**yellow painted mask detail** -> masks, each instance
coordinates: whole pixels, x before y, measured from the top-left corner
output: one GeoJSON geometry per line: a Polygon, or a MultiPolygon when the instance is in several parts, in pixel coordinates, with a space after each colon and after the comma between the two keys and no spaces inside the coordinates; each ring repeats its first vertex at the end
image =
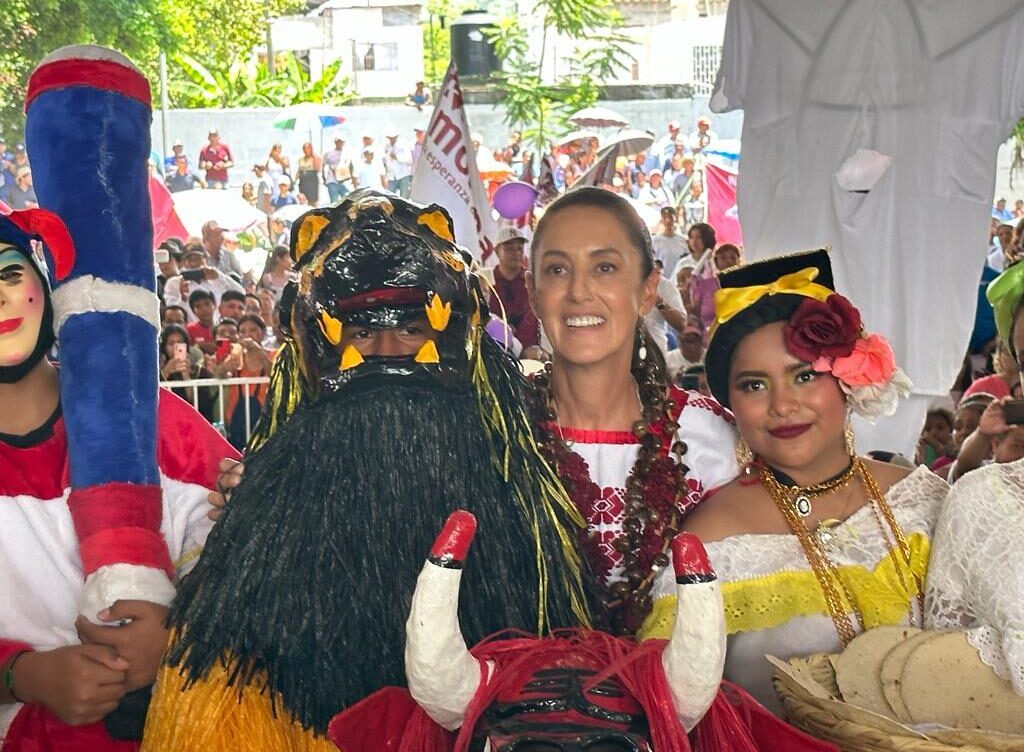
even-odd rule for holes
{"type": "Polygon", "coordinates": [[[428,339],[421,347],[415,357],[415,362],[424,364],[433,363],[439,363],[439,355],[434,341],[428,339]]]}
{"type": "Polygon", "coordinates": [[[352,345],[348,345],[343,352],[341,357],[340,366],[343,371],[356,367],[364,362],[363,357],[359,350],[352,345]]]}
{"type": "Polygon", "coordinates": [[[325,311],[321,311],[319,322],[320,328],[324,336],[333,345],[338,345],[342,338],[343,327],[342,322],[333,317],[325,311]]]}
{"type": "Polygon", "coordinates": [[[450,242],[454,242],[454,238],[447,219],[441,211],[432,211],[418,216],[417,220],[418,224],[425,225],[436,235],[441,238],[450,242]]]}
{"type": "Polygon", "coordinates": [[[440,295],[434,294],[429,305],[425,306],[427,317],[431,326],[434,330],[439,332],[444,331],[447,327],[450,319],[451,311],[451,303],[442,303],[440,295]]]}
{"type": "Polygon", "coordinates": [[[316,241],[323,230],[329,225],[330,221],[328,218],[316,215],[306,215],[302,220],[296,240],[294,248],[294,257],[296,262],[300,261],[303,257],[310,249],[316,241]]]}

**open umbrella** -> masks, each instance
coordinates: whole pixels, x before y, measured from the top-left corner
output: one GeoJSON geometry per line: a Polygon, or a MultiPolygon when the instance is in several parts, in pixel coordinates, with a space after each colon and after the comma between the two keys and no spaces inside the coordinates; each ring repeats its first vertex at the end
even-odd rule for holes
{"type": "Polygon", "coordinates": [[[291,204],[279,208],[272,213],[272,218],[291,223],[295,222],[298,218],[313,208],[307,204],[291,204]]]}
{"type": "Polygon", "coordinates": [[[636,130],[625,130],[616,135],[613,140],[600,150],[593,164],[573,183],[573,187],[602,185],[611,184],[615,174],[615,166],[617,158],[621,156],[630,156],[644,151],[650,147],[654,140],[653,136],[648,132],[636,130]]]}
{"type": "Polygon", "coordinates": [[[305,102],[286,107],[278,114],[273,123],[275,128],[300,132],[305,130],[309,135],[309,141],[313,140],[312,135],[313,131],[338,126],[345,122],[346,118],[342,112],[342,108],[326,104],[305,102]]]}
{"type": "Polygon", "coordinates": [[[586,130],[581,130],[572,132],[561,137],[556,141],[557,146],[563,147],[578,141],[593,139],[599,139],[597,132],[586,130]]]}
{"type": "Polygon", "coordinates": [[[155,175],[151,175],[149,179],[149,190],[153,229],[153,247],[157,247],[166,240],[174,237],[185,242],[190,234],[177,215],[173,201],[173,196],[161,180],[155,175]]]}
{"type": "Polygon", "coordinates": [[[262,211],[251,205],[236,192],[224,190],[193,189],[172,194],[174,209],[190,236],[201,236],[202,224],[215,219],[223,229],[237,232],[242,232],[266,220],[266,216],[262,211]]]}
{"type": "Polygon", "coordinates": [[[494,158],[492,154],[482,147],[476,156],[476,160],[478,171],[482,180],[486,182],[493,181],[504,181],[514,173],[510,165],[494,158]]]}
{"type": "Polygon", "coordinates": [[[582,109],[571,116],[568,121],[582,128],[624,127],[629,125],[629,121],[622,115],[608,108],[595,106],[582,109]]]}

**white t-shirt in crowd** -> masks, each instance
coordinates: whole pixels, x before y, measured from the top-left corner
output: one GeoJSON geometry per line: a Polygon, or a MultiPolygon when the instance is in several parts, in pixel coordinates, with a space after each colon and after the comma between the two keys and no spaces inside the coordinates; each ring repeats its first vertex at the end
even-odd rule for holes
{"type": "Polygon", "coordinates": [[[670,276],[675,269],[679,259],[685,255],[689,256],[689,251],[686,237],[680,234],[678,228],[671,237],[661,233],[652,236],[652,243],[656,259],[662,262],[662,275],[666,278],[675,279],[670,276]]]}
{"type": "Polygon", "coordinates": [[[381,189],[382,185],[381,181],[383,174],[379,163],[375,160],[368,164],[364,160],[356,165],[354,175],[358,188],[365,188],[369,187],[381,189]]]}
{"type": "MultiPolygon", "coordinates": [[[[646,326],[653,339],[658,344],[664,356],[668,352],[667,323],[660,310],[655,307],[645,317],[646,326]]],[[[679,292],[675,285],[662,276],[658,285],[658,295],[668,306],[685,314],[684,306],[679,292]]]]}

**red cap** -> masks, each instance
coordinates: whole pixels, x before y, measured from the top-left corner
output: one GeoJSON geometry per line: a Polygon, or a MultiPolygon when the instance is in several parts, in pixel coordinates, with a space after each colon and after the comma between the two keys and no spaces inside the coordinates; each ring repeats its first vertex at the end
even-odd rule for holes
{"type": "Polygon", "coordinates": [[[450,563],[460,563],[464,561],[476,532],[477,521],[474,515],[464,510],[457,510],[450,515],[440,533],[436,539],[430,552],[430,559],[436,563],[445,562],[450,563]]]}

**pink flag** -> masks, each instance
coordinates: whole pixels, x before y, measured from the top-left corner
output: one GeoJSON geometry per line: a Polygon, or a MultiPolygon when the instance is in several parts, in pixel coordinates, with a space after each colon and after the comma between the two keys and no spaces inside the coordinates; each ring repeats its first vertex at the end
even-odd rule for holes
{"type": "Polygon", "coordinates": [[[12,211],[11,207],[9,206],[0,199],[0,215],[6,215],[11,213],[12,211]]]}
{"type": "Polygon", "coordinates": [[[165,185],[156,176],[150,176],[149,185],[153,230],[153,248],[158,248],[161,243],[170,238],[176,238],[182,241],[186,241],[190,235],[175,211],[171,194],[165,185]]]}
{"type": "Polygon", "coordinates": [[[717,238],[719,242],[731,243],[742,247],[743,241],[737,206],[737,174],[709,163],[705,167],[707,190],[707,211],[708,223],[715,228],[717,238]]]}

